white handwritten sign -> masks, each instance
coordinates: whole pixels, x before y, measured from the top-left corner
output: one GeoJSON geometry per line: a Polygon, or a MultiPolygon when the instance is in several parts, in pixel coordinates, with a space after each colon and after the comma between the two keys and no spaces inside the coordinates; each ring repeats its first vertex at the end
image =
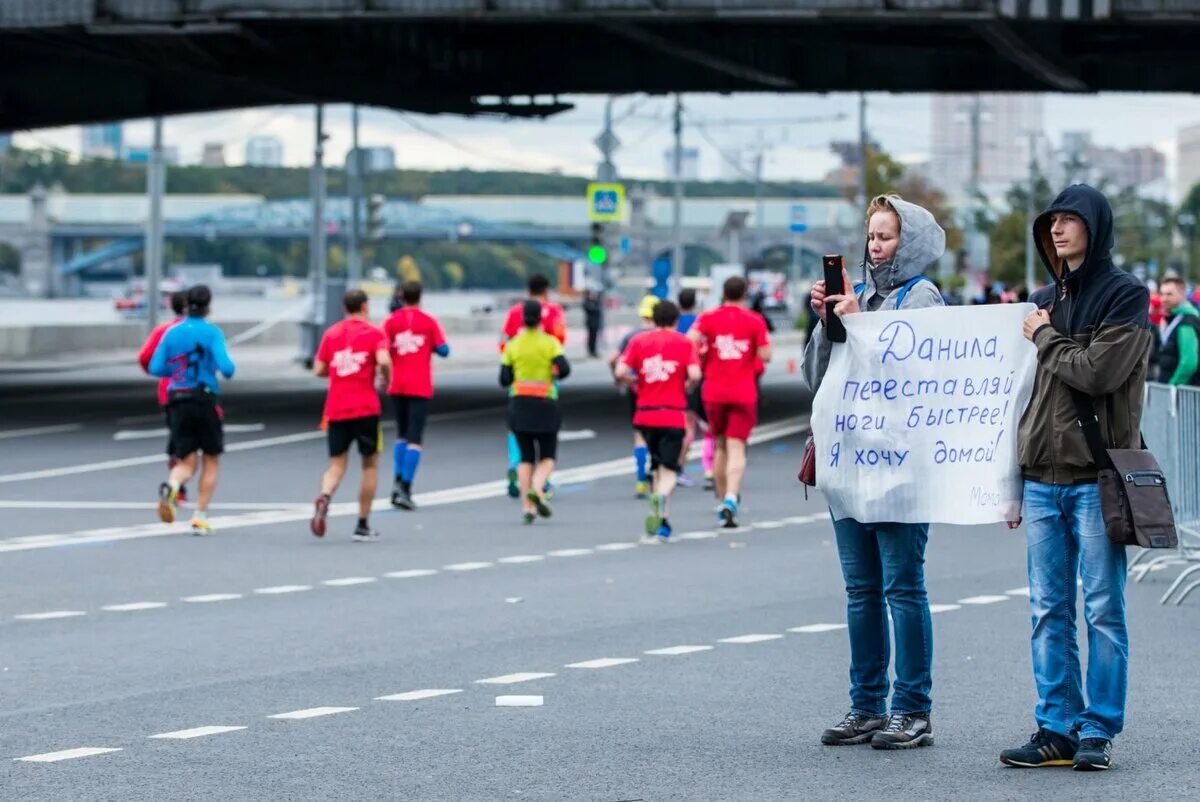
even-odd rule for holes
{"type": "Polygon", "coordinates": [[[931,308],[898,312],[861,313],[844,317],[848,342],[834,345],[829,367],[814,401],[812,421],[817,457],[817,480],[837,520],[848,517],[864,522],[979,524],[1015,519],[1019,514],[1022,481],[1017,461],[1017,427],[1032,392],[1037,350],[1022,336],[1022,322],[1034,306],[1022,304],[931,308]]]}

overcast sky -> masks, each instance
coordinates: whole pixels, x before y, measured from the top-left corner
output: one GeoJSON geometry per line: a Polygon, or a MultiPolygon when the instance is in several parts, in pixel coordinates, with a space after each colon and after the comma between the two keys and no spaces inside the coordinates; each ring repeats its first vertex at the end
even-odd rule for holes
{"type": "MultiPolygon", "coordinates": [[[[401,167],[428,169],[448,168],[553,170],[582,175],[593,175],[600,155],[592,142],[601,127],[605,98],[592,96],[565,97],[577,108],[543,121],[415,115],[383,109],[364,109],[360,128],[362,145],[391,145],[401,167]]],[[[722,178],[723,152],[749,151],[760,139],[766,152],[764,173],[768,179],[820,179],[836,161],[827,147],[831,140],[857,138],[857,96],[849,94],[811,95],[685,95],[685,147],[699,147],[701,178],[722,178]]],[[[1188,95],[1110,94],[1092,95],[1045,95],[1046,132],[1056,144],[1064,130],[1091,130],[1097,144],[1116,147],[1154,145],[1167,153],[1169,175],[1173,168],[1175,135],[1179,127],[1200,122],[1200,98],[1188,95]]],[[[167,143],[178,147],[183,163],[196,163],[206,142],[223,142],[228,163],[241,163],[247,138],[257,134],[271,134],[283,139],[286,165],[309,164],[314,139],[311,107],[271,107],[168,118],[165,128],[167,143]]],[[[616,132],[622,143],[615,160],[623,177],[660,179],[664,174],[664,151],[671,145],[671,97],[632,95],[616,99],[616,132]]],[[[930,96],[869,94],[868,127],[885,149],[911,162],[925,158],[930,146],[930,96]]],[[[349,106],[327,106],[328,162],[341,164],[349,144],[349,106]]],[[[17,133],[18,146],[54,146],[78,154],[82,140],[78,127],[17,133]]],[[[136,120],[126,125],[126,144],[144,144],[150,140],[150,123],[136,120]]]]}

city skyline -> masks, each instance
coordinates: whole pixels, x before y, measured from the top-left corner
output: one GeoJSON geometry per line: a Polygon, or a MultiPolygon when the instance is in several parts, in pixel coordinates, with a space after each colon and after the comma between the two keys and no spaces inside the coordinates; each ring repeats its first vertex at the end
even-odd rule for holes
{"type": "MultiPolygon", "coordinates": [[[[428,116],[364,107],[359,137],[364,147],[392,147],[399,169],[502,169],[592,175],[601,156],[592,141],[601,130],[605,98],[597,96],[569,97],[577,108],[544,121],[428,116]]],[[[840,163],[828,143],[857,137],[857,95],[839,93],[826,95],[685,95],[684,147],[700,149],[700,178],[708,181],[739,174],[749,178],[751,160],[730,165],[728,154],[753,150],[760,129],[772,135],[764,156],[763,173],[766,180],[819,180],[840,163]]],[[[1108,93],[1093,96],[1040,94],[1044,111],[1044,133],[1056,146],[1067,131],[1089,131],[1096,145],[1111,148],[1154,146],[1166,154],[1168,176],[1174,176],[1175,140],[1178,129],[1200,121],[1200,99],[1186,95],[1108,93]],[[1144,120],[1155,119],[1156,128],[1148,130],[1144,120]]],[[[181,164],[200,164],[206,144],[222,143],[233,164],[244,154],[247,141],[256,136],[275,136],[282,142],[284,166],[309,165],[313,140],[311,106],[259,108],[166,118],[166,142],[179,150],[181,164]]],[[[622,96],[614,102],[614,131],[622,143],[613,159],[623,177],[652,179],[664,177],[663,153],[671,148],[671,96],[622,96]]],[[[904,163],[929,161],[935,150],[930,95],[868,93],[869,135],[904,163]]],[[[326,110],[326,164],[341,165],[350,147],[348,106],[332,105],[326,110]]],[[[79,126],[15,133],[14,144],[20,147],[56,147],[78,156],[82,148],[79,126]]],[[[131,148],[149,142],[150,122],[139,120],[125,123],[124,140],[131,148]]]]}

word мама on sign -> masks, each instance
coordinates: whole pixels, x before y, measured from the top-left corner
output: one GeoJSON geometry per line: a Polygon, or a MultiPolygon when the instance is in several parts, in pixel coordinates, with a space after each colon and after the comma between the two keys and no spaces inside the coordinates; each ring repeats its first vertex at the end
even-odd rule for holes
{"type": "Polygon", "coordinates": [[[1018,519],[1023,485],[1017,459],[1018,423],[1031,397],[1037,350],[1022,336],[1023,319],[1035,308],[1033,304],[947,307],[851,315],[844,318],[848,341],[834,345],[829,367],[814,401],[812,421],[817,457],[817,480],[836,519],[850,517],[863,522],[978,524],[1018,519]]]}

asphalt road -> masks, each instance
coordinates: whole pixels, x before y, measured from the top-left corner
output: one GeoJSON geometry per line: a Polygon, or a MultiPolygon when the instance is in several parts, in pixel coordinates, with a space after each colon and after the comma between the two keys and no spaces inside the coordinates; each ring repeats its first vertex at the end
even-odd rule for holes
{"type": "Polygon", "coordinates": [[[1200,604],[1161,608],[1155,603],[1172,568],[1129,588],[1132,652],[1128,727],[1116,746],[1117,770],[1101,775],[1003,769],[995,756],[1033,731],[1023,537],[999,527],[934,529],[927,573],[935,610],[935,747],[906,754],[820,747],[817,738],[848,706],[844,599],[830,525],[818,494],[806,500],[795,480],[807,399],[781,364],[767,383],[765,440],[752,448],[743,530],[716,535],[710,501],[699,489],[681,489],[673,519],[680,541],[665,547],[635,546],[645,509],[634,499],[624,409],[593,362],[565,384],[566,430],[554,519],[525,528],[499,482],[505,457],[499,392],[490,369],[444,375],[418,483],[418,513],[378,512],[379,544],[352,544],[353,515],[336,516],[323,542],[307,534],[308,510],[326,457],[319,432],[320,392],[303,382],[232,382],[226,400],[229,422],[244,429],[230,435],[211,539],[194,538],[156,523],[152,499],[163,472],[157,415],[148,384],[47,385],[0,399],[0,753],[4,799],[733,799],[1106,799],[1195,798],[1200,788],[1192,760],[1200,604]],[[499,707],[498,696],[540,696],[541,707],[499,707]]]}

